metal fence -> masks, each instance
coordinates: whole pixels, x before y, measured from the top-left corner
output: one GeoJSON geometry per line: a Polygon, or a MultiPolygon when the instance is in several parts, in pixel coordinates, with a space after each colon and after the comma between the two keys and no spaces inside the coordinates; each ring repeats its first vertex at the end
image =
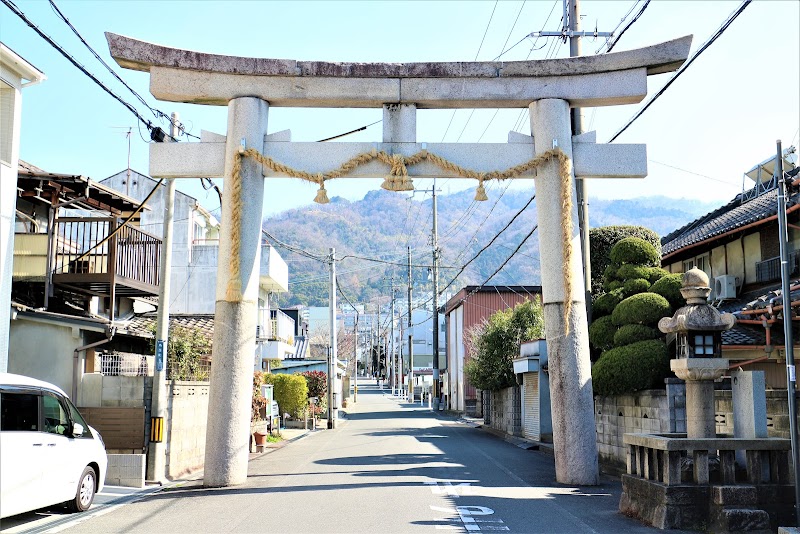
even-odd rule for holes
{"type": "Polygon", "coordinates": [[[104,353],[100,355],[100,373],[106,376],[151,376],[154,372],[146,355],[126,353],[104,353]]]}
{"type": "Polygon", "coordinates": [[[210,359],[202,358],[196,358],[191,360],[175,361],[169,360],[167,363],[167,378],[170,380],[193,381],[209,381],[211,368],[211,364],[210,359]]]}

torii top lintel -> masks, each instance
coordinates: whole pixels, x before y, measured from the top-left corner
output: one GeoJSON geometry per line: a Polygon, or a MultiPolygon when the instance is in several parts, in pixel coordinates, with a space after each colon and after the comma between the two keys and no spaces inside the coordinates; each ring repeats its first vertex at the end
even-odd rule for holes
{"type": "Polygon", "coordinates": [[[647,75],[675,71],[688,57],[692,36],[687,36],[644,48],[608,54],[560,59],[502,62],[353,63],[302,61],[217,55],[166,47],[107,32],[106,36],[112,57],[124,68],[151,72],[151,94],[160,100],[226,106],[231,99],[249,96],[259,97],[278,107],[381,107],[385,104],[406,103],[422,108],[522,108],[539,99],[554,98],[566,100],[574,107],[591,107],[637,103],[647,95],[647,75]]]}

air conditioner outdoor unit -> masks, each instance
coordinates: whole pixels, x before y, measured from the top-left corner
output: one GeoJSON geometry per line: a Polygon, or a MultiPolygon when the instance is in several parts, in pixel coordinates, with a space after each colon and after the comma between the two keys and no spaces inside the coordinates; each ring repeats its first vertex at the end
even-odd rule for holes
{"type": "Polygon", "coordinates": [[[737,277],[732,275],[724,275],[715,277],[714,288],[714,292],[716,300],[729,299],[735,299],[737,290],[738,281],[739,281],[737,277]]]}

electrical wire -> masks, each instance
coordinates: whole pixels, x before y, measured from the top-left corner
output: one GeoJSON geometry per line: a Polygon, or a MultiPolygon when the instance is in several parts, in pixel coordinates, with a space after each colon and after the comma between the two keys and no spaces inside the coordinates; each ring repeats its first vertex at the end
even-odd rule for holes
{"type": "Polygon", "coordinates": [[[753,0],[744,0],[740,6],[735,10],[706,42],[681,66],[662,88],[651,97],[647,101],[627,123],[614,134],[608,142],[610,143],[617,139],[637,119],[676,81],[679,76],[683,74],[694,61],[724,33],[731,24],[744,10],[753,0]]]}
{"type": "Polygon", "coordinates": [[[316,142],[324,142],[340,138],[357,132],[366,130],[369,127],[382,122],[382,119],[369,124],[344,133],[323,139],[316,142]]]}
{"type": "MultiPolygon", "coordinates": [[[[622,36],[641,16],[650,3],[650,0],[646,0],[642,7],[632,20],[628,22],[618,35],[615,36],[611,42],[609,37],[605,42],[596,52],[596,55],[604,46],[607,47],[606,53],[609,53],[617,43],[622,36]]],[[[626,14],[620,21],[620,22],[611,33],[613,35],[622,23],[630,14],[639,2],[641,0],[637,0],[626,14]]]]}
{"type": "Polygon", "coordinates": [[[158,118],[165,118],[168,122],[176,127],[182,134],[199,139],[199,137],[186,132],[182,124],[174,122],[171,117],[157,109],[149,105],[141,95],[127,84],[100,56],[89,44],[56,5],[54,0],[49,0],[49,4],[53,10],[78,38],[92,54],[108,71],[111,75],[121,83],[145,106],[158,118]]]}
{"type": "Polygon", "coordinates": [[[10,0],[0,0],[8,8],[71,63],[109,95],[125,107],[143,124],[150,130],[154,128],[151,122],[143,118],[133,106],[110,89],[91,73],[62,47],[27,18],[23,12],[10,0]]]}

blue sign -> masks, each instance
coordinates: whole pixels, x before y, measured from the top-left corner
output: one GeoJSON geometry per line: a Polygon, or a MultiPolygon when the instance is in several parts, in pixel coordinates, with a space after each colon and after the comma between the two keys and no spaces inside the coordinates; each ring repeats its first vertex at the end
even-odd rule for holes
{"type": "Polygon", "coordinates": [[[155,369],[158,373],[164,371],[164,350],[166,342],[165,340],[157,340],[156,343],[155,365],[155,369]]]}

